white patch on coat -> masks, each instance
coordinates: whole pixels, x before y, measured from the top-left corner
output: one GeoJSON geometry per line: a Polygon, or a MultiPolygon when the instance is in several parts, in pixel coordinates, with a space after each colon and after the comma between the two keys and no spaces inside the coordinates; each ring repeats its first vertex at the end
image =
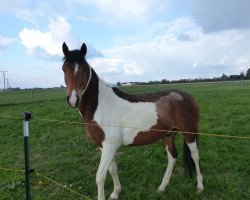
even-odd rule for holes
{"type": "Polygon", "coordinates": [[[74,68],[74,74],[76,74],[79,68],[79,66],[76,62],[74,68]]]}
{"type": "Polygon", "coordinates": [[[184,98],[180,95],[174,92],[172,92],[168,95],[171,96],[174,100],[178,101],[182,101],[183,99],[184,98]]]}
{"type": "Polygon", "coordinates": [[[148,131],[151,127],[157,123],[157,118],[156,107],[155,103],[148,102],[144,102],[132,103],[119,97],[113,92],[112,88],[108,87],[103,81],[99,79],[99,87],[98,106],[96,111],[94,115],[94,119],[101,127],[104,131],[105,135],[105,142],[117,143],[120,145],[128,145],[133,143],[134,139],[140,131],[148,131]],[[137,127],[141,129],[128,128],[126,127],[137,127]],[[114,125],[114,127],[106,126],[104,125],[114,125]]]}
{"type": "Polygon", "coordinates": [[[195,164],[196,171],[197,177],[197,189],[200,191],[204,190],[203,182],[202,184],[203,178],[200,170],[199,161],[199,155],[197,146],[196,141],[192,143],[187,143],[188,146],[190,150],[191,154],[191,156],[195,164]]]}
{"type": "Polygon", "coordinates": [[[165,191],[166,186],[170,183],[169,182],[172,172],[174,166],[176,161],[176,158],[173,158],[173,157],[169,151],[167,146],[166,145],[166,149],[168,157],[168,165],[164,176],[161,184],[158,188],[158,191],[161,192],[165,191]]]}

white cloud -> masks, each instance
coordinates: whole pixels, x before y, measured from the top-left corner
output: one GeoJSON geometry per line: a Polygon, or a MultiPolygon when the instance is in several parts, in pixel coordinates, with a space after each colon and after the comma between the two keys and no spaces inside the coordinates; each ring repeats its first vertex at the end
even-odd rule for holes
{"type": "MultiPolygon", "coordinates": [[[[172,79],[219,76],[223,73],[228,74],[239,73],[250,67],[250,19],[248,9],[249,2],[245,0],[223,0],[219,1],[211,0],[194,0],[191,7],[195,11],[194,16],[178,18],[170,23],[166,22],[174,17],[183,15],[183,10],[187,8],[184,3],[181,9],[165,11],[169,4],[174,4],[172,0],[143,0],[139,1],[133,0],[123,0],[119,1],[109,0],[68,0],[61,2],[52,0],[46,1],[14,0],[1,0],[0,12],[4,17],[15,16],[20,24],[15,30],[25,23],[27,24],[19,34],[19,41],[27,50],[29,54],[46,60],[62,58],[61,43],[66,41],[70,49],[75,49],[81,47],[83,37],[105,49],[101,52],[96,51],[92,44],[87,44],[89,61],[99,74],[109,81],[140,81],[159,80],[163,78],[172,79]],[[99,23],[93,23],[93,19],[97,19],[99,23]],[[138,32],[129,36],[128,32],[133,33],[138,32]],[[135,30],[128,29],[136,26],[135,30]],[[85,21],[79,20],[81,17],[85,21]],[[117,35],[112,40],[113,35],[117,35]],[[110,48],[113,44],[117,45],[110,48]]],[[[0,52],[15,40],[15,38],[0,36],[0,52]]],[[[42,65],[46,65],[44,60],[38,60],[42,65]]],[[[42,72],[49,73],[50,68],[47,72],[43,67],[42,72]]],[[[29,60],[22,55],[22,59],[29,60]]],[[[54,66],[60,65],[58,61],[54,66]]],[[[41,74],[41,81],[44,75],[41,74]]]]}
{"type": "Polygon", "coordinates": [[[235,29],[241,29],[250,28],[250,17],[249,13],[250,1],[248,0],[193,0],[193,15],[198,23],[203,29],[206,33],[217,31],[235,29]]]}
{"type": "Polygon", "coordinates": [[[2,14],[6,14],[8,15],[17,17],[19,19],[24,20],[30,23],[35,24],[39,24],[40,21],[41,23],[42,18],[47,18],[48,16],[52,16],[55,14],[55,10],[52,7],[52,2],[48,2],[40,1],[35,0],[31,2],[30,0],[1,0],[0,13],[2,14]]]}
{"type": "MultiPolygon", "coordinates": [[[[108,0],[76,0],[73,2],[78,3],[79,3],[85,6],[91,6],[95,8],[96,10],[92,9],[92,13],[87,18],[90,18],[98,20],[97,18],[101,19],[103,22],[104,18],[107,21],[121,20],[122,21],[139,21],[147,19],[150,15],[151,13],[150,11],[157,8],[153,5],[159,4],[158,5],[159,10],[163,9],[165,3],[166,5],[166,1],[158,0],[153,1],[147,0],[143,0],[139,1],[135,0],[124,0],[120,1],[108,0]]],[[[85,16],[84,19],[86,18],[85,16]]]]}
{"type": "Polygon", "coordinates": [[[114,76],[120,75],[122,74],[126,76],[135,75],[140,75],[144,72],[143,71],[135,62],[127,62],[123,63],[121,59],[111,58],[105,58],[101,57],[103,58],[98,58],[90,59],[89,61],[90,65],[94,67],[94,69],[98,71],[98,73],[102,76],[106,75],[111,76],[111,75],[114,76]]]}
{"type": "MultiPolygon", "coordinates": [[[[78,47],[83,43],[77,38],[72,36],[71,32],[71,27],[69,23],[62,17],[58,17],[55,19],[50,21],[48,28],[48,31],[43,32],[39,30],[35,29],[31,29],[25,28],[19,33],[20,40],[22,45],[27,49],[28,53],[36,56],[39,58],[47,60],[52,60],[56,59],[57,60],[63,57],[62,48],[62,43],[65,42],[67,43],[70,49],[80,48],[78,47]]],[[[96,50],[93,45],[87,44],[88,49],[87,56],[88,58],[94,57],[98,57],[103,56],[101,52],[96,50]]]]}
{"type": "Polygon", "coordinates": [[[149,2],[148,0],[144,1],[128,0],[119,1],[107,0],[106,1],[100,0],[95,0],[94,2],[101,12],[105,14],[109,14],[113,16],[118,19],[125,20],[131,19],[135,18],[137,20],[144,19],[146,16],[146,11],[148,10],[149,6],[149,2]]]}
{"type": "Polygon", "coordinates": [[[0,12],[2,12],[2,13],[11,11],[16,10],[14,9],[21,6],[28,0],[1,0],[0,12]]]}
{"type": "MultiPolygon", "coordinates": [[[[116,66],[122,74],[112,76],[113,82],[120,81],[145,81],[166,78],[170,80],[184,78],[194,78],[220,76],[224,73],[227,74],[239,73],[245,70],[249,67],[250,49],[250,30],[233,30],[217,32],[209,34],[204,34],[201,28],[190,18],[180,18],[169,24],[159,24],[159,29],[153,25],[155,30],[160,30],[157,35],[154,30],[152,35],[150,33],[144,40],[137,42],[127,42],[128,38],[133,36],[125,37],[125,41],[124,45],[119,45],[103,52],[105,58],[107,58],[105,65],[107,71],[110,65],[114,71],[113,60],[120,60],[116,66]],[[187,38],[180,38],[180,35],[185,35],[187,38]]],[[[119,38],[120,42],[122,43],[122,38],[119,38]]]]}
{"type": "Polygon", "coordinates": [[[100,58],[99,58],[94,58],[96,59],[90,59],[89,62],[91,66],[94,66],[95,70],[97,70],[101,75],[114,74],[112,75],[122,73],[121,62],[121,60],[119,59],[100,58]]]}
{"type": "Polygon", "coordinates": [[[132,63],[134,62],[130,62],[126,63],[123,65],[124,73],[125,76],[136,75],[142,75],[144,72],[144,70],[139,66],[138,65],[136,62],[132,63]]]}
{"type": "Polygon", "coordinates": [[[0,35],[0,51],[5,48],[10,44],[18,40],[16,39],[18,38],[14,38],[6,37],[2,35],[0,35]]]}
{"type": "Polygon", "coordinates": [[[59,40],[65,39],[65,37],[67,37],[69,32],[70,32],[71,27],[69,23],[67,22],[66,21],[63,17],[57,17],[57,19],[56,20],[52,20],[49,25],[49,29],[51,34],[52,35],[58,38],[56,39],[59,40]]]}
{"type": "Polygon", "coordinates": [[[51,21],[49,25],[49,31],[45,32],[38,31],[40,30],[24,28],[19,34],[19,36],[21,40],[21,44],[23,44],[27,49],[29,54],[38,54],[38,56],[47,59],[51,57],[61,57],[62,55],[61,46],[63,41],[66,40],[70,30],[70,26],[65,20],[63,17],[59,17],[54,20],[51,21]]]}
{"type": "Polygon", "coordinates": [[[38,87],[44,87],[42,88],[51,87],[59,87],[60,85],[64,85],[64,77],[59,62],[55,62],[51,61],[49,65],[45,63],[28,63],[24,65],[19,65],[17,66],[21,69],[15,71],[14,72],[13,67],[9,67],[7,75],[8,75],[10,81],[11,87],[31,88],[38,87]]]}
{"type": "MultiPolygon", "coordinates": [[[[47,60],[59,59],[63,56],[62,49],[62,44],[65,40],[71,50],[72,45],[73,46],[77,47],[82,44],[80,40],[72,36],[70,32],[71,28],[70,24],[62,17],[57,17],[57,18],[49,22],[48,31],[43,32],[39,30],[35,29],[31,29],[25,28],[19,33],[20,40],[22,45],[27,49],[28,53],[36,56],[39,58],[47,60]]],[[[87,57],[97,57],[102,56],[101,52],[95,50],[92,44],[87,44],[88,50],[87,57]]]]}

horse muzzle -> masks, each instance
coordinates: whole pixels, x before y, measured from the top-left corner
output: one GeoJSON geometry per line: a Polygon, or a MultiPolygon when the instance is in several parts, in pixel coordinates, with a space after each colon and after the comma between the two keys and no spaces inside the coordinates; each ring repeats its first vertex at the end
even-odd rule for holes
{"type": "Polygon", "coordinates": [[[73,91],[70,96],[69,94],[67,97],[67,103],[71,106],[69,107],[75,108],[79,107],[80,101],[79,94],[78,96],[74,90],[73,91]]]}

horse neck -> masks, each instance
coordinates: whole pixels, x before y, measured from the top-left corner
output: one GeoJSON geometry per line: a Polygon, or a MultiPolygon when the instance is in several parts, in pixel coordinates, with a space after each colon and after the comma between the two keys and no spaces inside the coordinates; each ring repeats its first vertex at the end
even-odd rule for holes
{"type": "Polygon", "coordinates": [[[90,122],[93,120],[95,111],[96,111],[98,104],[106,103],[106,105],[108,104],[111,97],[112,92],[112,88],[106,84],[103,80],[99,79],[99,78],[95,71],[92,68],[92,75],[91,80],[88,87],[82,97],[80,108],[79,110],[85,122],[90,122]],[[102,98],[100,99],[99,97],[101,96],[102,98]]]}

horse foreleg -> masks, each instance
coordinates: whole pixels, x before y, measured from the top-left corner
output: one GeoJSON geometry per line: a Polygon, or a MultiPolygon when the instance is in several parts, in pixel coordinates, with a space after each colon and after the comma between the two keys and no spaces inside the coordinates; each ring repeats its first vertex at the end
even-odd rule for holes
{"type": "Polygon", "coordinates": [[[199,161],[199,155],[197,145],[195,140],[193,143],[187,143],[188,146],[190,150],[191,154],[191,156],[195,164],[196,171],[197,177],[197,189],[198,191],[202,191],[204,189],[203,182],[202,184],[203,178],[200,170],[199,161]]]}
{"type": "Polygon", "coordinates": [[[114,158],[117,148],[116,146],[108,145],[110,144],[106,144],[104,145],[103,145],[101,157],[100,163],[98,169],[96,176],[96,181],[98,188],[98,200],[105,200],[104,183],[105,183],[106,175],[107,172],[114,158]]]}
{"type": "Polygon", "coordinates": [[[113,159],[109,168],[109,171],[112,177],[114,185],[114,189],[112,193],[109,198],[109,200],[113,200],[118,199],[118,196],[121,190],[121,186],[118,175],[117,170],[117,165],[115,159],[113,159]]]}

